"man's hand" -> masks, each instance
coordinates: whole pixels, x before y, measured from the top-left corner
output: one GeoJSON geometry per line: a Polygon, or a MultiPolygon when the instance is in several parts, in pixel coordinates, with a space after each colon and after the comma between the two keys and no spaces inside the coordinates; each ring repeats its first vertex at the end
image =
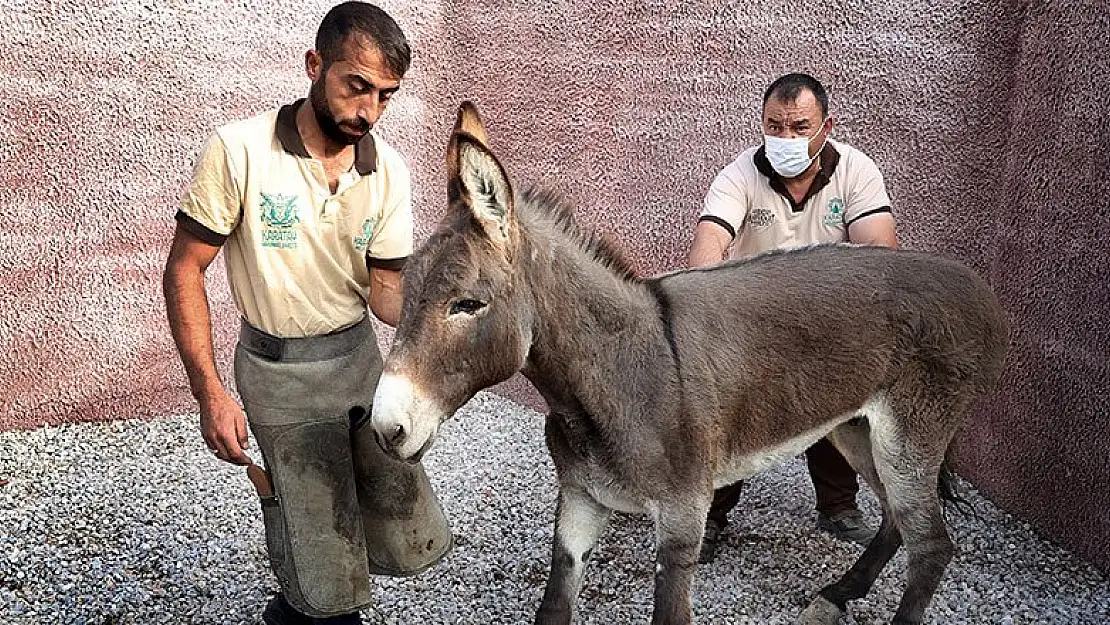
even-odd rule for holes
{"type": "Polygon", "coordinates": [[[199,400],[201,433],[208,448],[213,451],[218,459],[237,465],[249,465],[253,461],[242,451],[248,447],[247,426],[245,416],[240,406],[224,389],[221,393],[199,400]]]}

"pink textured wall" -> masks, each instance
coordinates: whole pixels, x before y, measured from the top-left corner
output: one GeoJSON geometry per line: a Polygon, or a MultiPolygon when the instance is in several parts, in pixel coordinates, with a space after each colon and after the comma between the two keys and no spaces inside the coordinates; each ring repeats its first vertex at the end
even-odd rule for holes
{"type": "MultiPolygon", "coordinates": [[[[905,245],[959,256],[991,278],[1014,317],[1015,348],[999,395],[983,406],[960,447],[960,468],[997,500],[1086,557],[1110,570],[1107,401],[1108,374],[1106,198],[1110,192],[1103,164],[1110,149],[1107,94],[1110,0],[941,0],[877,3],[763,0],[746,3],[596,1],[587,3],[383,2],[414,41],[414,69],[380,129],[411,160],[421,235],[432,225],[444,198],[442,152],[454,108],[463,96],[479,102],[493,142],[517,181],[543,181],[576,201],[583,220],[610,233],[645,274],[681,266],[701,197],[716,172],[758,136],[759,97],[765,84],[781,73],[802,69],[818,75],[830,89],[838,136],[870,153],[887,175],[905,245]]],[[[214,126],[297,98],[307,90],[300,62],[328,2],[39,2],[4,3],[0,28],[0,430],[71,421],[153,416],[194,409],[162,317],[160,273],[176,207],[198,147],[214,126]]],[[[220,266],[212,271],[218,346],[226,374],[235,321],[220,266]]],[[[520,400],[536,402],[519,378],[500,388],[520,400]]]]}
{"type": "Polygon", "coordinates": [[[1008,107],[1009,139],[997,155],[993,185],[995,205],[989,251],[989,274],[1013,317],[1011,365],[999,394],[964,439],[961,467],[996,502],[1029,518],[1037,526],[1110,571],[1110,331],[1110,201],[1110,178],[1106,173],[1110,144],[1110,61],[1104,52],[1110,48],[1110,3],[1061,3],[1036,3],[1023,22],[1008,107]]]}

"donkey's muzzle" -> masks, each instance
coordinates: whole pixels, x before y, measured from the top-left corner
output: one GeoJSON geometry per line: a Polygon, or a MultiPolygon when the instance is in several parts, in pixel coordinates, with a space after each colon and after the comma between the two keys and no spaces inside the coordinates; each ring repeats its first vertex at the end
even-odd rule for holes
{"type": "Polygon", "coordinates": [[[378,445],[388,454],[404,460],[417,461],[431,444],[435,437],[440,420],[435,416],[440,414],[433,401],[405,375],[387,372],[381,376],[374,397],[371,421],[378,445]]]}
{"type": "Polygon", "coordinates": [[[389,427],[389,432],[382,436],[387,442],[389,446],[394,448],[402,445],[406,437],[406,432],[404,427],[400,424],[395,424],[389,427]]]}
{"type": "Polygon", "coordinates": [[[411,464],[416,464],[420,463],[427,450],[431,447],[433,440],[429,439],[413,454],[407,457],[402,457],[400,451],[406,439],[406,434],[404,429],[401,425],[396,425],[392,433],[383,435],[382,433],[375,430],[375,439],[380,448],[388,455],[394,459],[398,459],[411,464]]]}
{"type": "Polygon", "coordinates": [[[376,441],[383,451],[395,456],[398,454],[397,449],[403,445],[407,435],[406,431],[403,425],[399,424],[391,424],[386,427],[385,433],[375,428],[374,432],[376,441]]]}

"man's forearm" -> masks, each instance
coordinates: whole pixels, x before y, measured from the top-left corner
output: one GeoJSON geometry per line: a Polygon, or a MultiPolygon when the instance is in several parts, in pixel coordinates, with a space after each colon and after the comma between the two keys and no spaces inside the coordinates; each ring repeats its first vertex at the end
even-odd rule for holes
{"type": "Polygon", "coordinates": [[[688,256],[687,263],[688,267],[701,267],[713,265],[719,263],[724,259],[719,245],[715,241],[700,237],[695,239],[688,256]]]}
{"type": "Polygon", "coordinates": [[[733,236],[721,226],[711,221],[700,221],[695,229],[694,236],[687,258],[687,267],[703,267],[717,264],[723,261],[733,236]]]}
{"type": "Polygon", "coordinates": [[[403,296],[402,291],[402,281],[399,271],[373,269],[371,273],[371,290],[368,304],[373,314],[384,323],[392,327],[396,327],[400,317],[403,296]]]}
{"type": "Polygon", "coordinates": [[[204,286],[204,272],[196,269],[171,266],[167,266],[163,279],[163,287],[170,329],[189,380],[189,384],[194,397],[200,402],[224,389],[215,362],[211,326],[210,310],[204,286]]]}

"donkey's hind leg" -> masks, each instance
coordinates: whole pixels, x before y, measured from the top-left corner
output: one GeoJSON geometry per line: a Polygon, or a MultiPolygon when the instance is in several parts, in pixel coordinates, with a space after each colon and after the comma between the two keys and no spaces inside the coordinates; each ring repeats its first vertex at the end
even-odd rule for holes
{"type": "Polygon", "coordinates": [[[569,625],[572,620],[574,604],[582,583],[586,566],[594,546],[607,525],[611,512],[583,490],[574,486],[562,485],[560,489],[550,571],[543,599],[536,617],[536,625],[569,625]]]}
{"type": "Polygon", "coordinates": [[[855,419],[830,432],[828,438],[874,491],[882,507],[882,521],[877,534],[851,568],[836,582],[822,589],[819,595],[802,614],[799,623],[803,625],[819,625],[834,624],[846,611],[846,602],[866,596],[877,577],[902,544],[901,536],[893,520],[886,498],[885,490],[877,474],[871,448],[869,426],[865,420],[855,419]]]}
{"type": "MultiPolygon", "coordinates": [[[[892,622],[896,625],[919,625],[946,569],[955,552],[955,546],[947,531],[938,494],[938,479],[945,452],[951,438],[951,432],[906,432],[892,424],[873,435],[874,454],[877,472],[886,489],[887,500],[891,515],[900,532],[907,551],[906,588],[892,622]]],[[[942,419],[932,419],[923,411],[917,415],[918,422],[942,423],[942,419]]]]}

